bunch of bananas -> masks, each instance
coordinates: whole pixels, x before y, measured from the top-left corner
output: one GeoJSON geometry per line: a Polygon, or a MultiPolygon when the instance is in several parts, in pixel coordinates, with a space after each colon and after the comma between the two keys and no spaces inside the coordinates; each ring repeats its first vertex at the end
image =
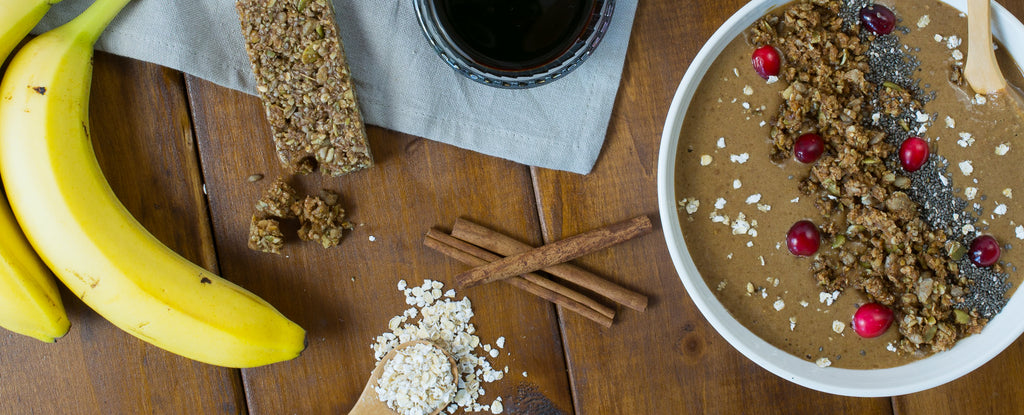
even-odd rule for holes
{"type": "MultiPolygon", "coordinates": [[[[122,330],[161,348],[198,361],[226,367],[252,367],[292,359],[305,348],[305,331],[261,298],[183,258],[150,234],[120,203],[104,177],[94,153],[88,129],[88,108],[92,71],[93,45],[105,28],[130,0],[97,0],[73,21],[30,40],[13,58],[0,83],[0,173],[10,206],[0,196],[0,327],[50,342],[68,332],[69,324],[54,281],[47,267],[82,301],[122,330]]],[[[0,0],[0,62],[27,34],[55,0],[0,0]]]]}

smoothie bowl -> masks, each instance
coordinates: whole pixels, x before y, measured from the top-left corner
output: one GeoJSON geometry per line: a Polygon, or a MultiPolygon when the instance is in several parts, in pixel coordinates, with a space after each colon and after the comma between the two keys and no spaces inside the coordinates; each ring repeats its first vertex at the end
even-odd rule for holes
{"type": "MultiPolygon", "coordinates": [[[[664,128],[659,159],[659,208],[669,251],[688,294],[715,329],[742,354],[778,376],[816,390],[848,396],[891,396],[916,392],[949,382],[979,367],[1010,345],[1024,330],[1024,300],[1013,294],[1024,273],[1014,264],[1024,262],[1024,213],[1012,193],[1024,180],[1024,149],[1015,149],[1024,135],[1024,121],[1007,121],[1021,116],[1008,98],[976,95],[961,77],[967,46],[964,0],[870,2],[863,0],[808,1],[756,0],[743,7],[716,32],[692,62],[675,95],[664,128]]],[[[1003,8],[993,4],[993,35],[1000,41],[1024,37],[1024,26],[1003,8]]],[[[1012,85],[1023,82],[1016,62],[1024,62],[1024,43],[1004,42],[997,53],[1012,85]]]]}

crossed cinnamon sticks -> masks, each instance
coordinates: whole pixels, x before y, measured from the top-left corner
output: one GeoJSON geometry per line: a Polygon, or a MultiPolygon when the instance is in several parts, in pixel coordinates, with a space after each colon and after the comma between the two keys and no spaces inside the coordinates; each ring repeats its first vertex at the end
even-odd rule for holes
{"type": "Polygon", "coordinates": [[[456,285],[461,288],[500,280],[579,314],[606,327],[612,324],[615,313],[613,309],[565,285],[535,273],[542,270],[624,306],[643,312],[647,306],[647,297],[615,284],[580,268],[564,262],[650,232],[652,225],[647,215],[628,220],[577,235],[536,248],[495,231],[461,218],[457,219],[450,235],[432,228],[425,234],[424,245],[475,268],[455,275],[456,285]]]}

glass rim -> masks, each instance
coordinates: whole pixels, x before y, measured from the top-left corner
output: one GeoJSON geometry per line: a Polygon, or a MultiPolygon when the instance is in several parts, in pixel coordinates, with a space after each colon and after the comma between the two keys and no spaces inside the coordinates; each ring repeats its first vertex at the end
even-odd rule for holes
{"type": "Polygon", "coordinates": [[[538,67],[517,71],[501,70],[476,63],[462,52],[441,26],[439,18],[433,5],[434,0],[413,0],[418,20],[424,35],[442,61],[459,74],[479,83],[494,87],[509,89],[523,89],[541,86],[562,78],[577,68],[590,57],[606,34],[614,11],[615,0],[596,0],[587,25],[583,27],[583,32],[572,45],[550,62],[538,67]]]}

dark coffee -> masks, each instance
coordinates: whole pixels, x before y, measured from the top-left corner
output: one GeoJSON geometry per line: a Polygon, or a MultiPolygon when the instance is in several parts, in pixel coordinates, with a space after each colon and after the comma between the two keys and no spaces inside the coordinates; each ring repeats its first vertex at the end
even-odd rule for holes
{"type": "Polygon", "coordinates": [[[555,60],[578,40],[591,19],[595,0],[434,0],[435,9],[441,23],[454,44],[463,53],[478,64],[505,71],[521,71],[540,67],[555,60]]]}

